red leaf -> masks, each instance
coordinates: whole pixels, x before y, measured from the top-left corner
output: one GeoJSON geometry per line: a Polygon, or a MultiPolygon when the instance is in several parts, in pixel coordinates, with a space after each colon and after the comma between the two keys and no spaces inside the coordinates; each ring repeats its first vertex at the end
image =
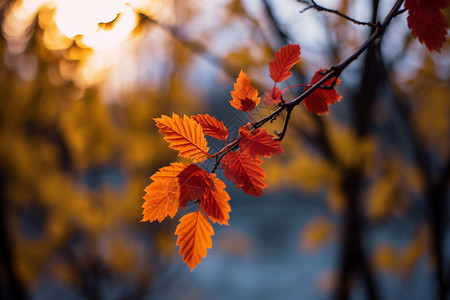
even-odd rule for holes
{"type": "Polygon", "coordinates": [[[210,173],[214,183],[214,189],[206,189],[204,194],[200,202],[202,209],[208,216],[213,223],[217,222],[221,225],[228,225],[229,213],[232,210],[228,202],[230,198],[227,192],[224,190],[226,186],[224,182],[218,178],[216,176],[214,173],[210,173]]]}
{"type": "Polygon", "coordinates": [[[259,128],[250,132],[244,136],[241,135],[240,148],[244,151],[248,151],[251,157],[254,158],[259,156],[266,157],[271,157],[271,155],[283,154],[284,152],[281,146],[280,141],[274,139],[264,128],[259,128]]]}
{"type": "Polygon", "coordinates": [[[413,37],[418,39],[420,43],[424,43],[430,51],[435,51],[440,52],[442,45],[446,40],[447,28],[448,25],[444,15],[440,10],[446,7],[450,4],[450,1],[446,0],[431,0],[427,1],[421,0],[405,0],[405,7],[408,11],[407,23],[412,32],[413,37]]]}
{"type": "Polygon", "coordinates": [[[282,102],[281,95],[282,95],[281,92],[278,87],[275,86],[275,87],[265,93],[263,99],[264,104],[269,105],[277,104],[281,102],[282,102]]]}
{"type": "MultiPolygon", "coordinates": [[[[328,105],[332,105],[338,101],[342,98],[335,89],[326,89],[318,88],[303,101],[305,106],[309,110],[307,111],[313,112],[319,115],[329,113],[328,105]]],[[[309,84],[310,86],[313,85],[321,79],[324,75],[320,74],[327,70],[323,68],[318,70],[314,75],[309,84]]],[[[335,78],[331,78],[323,83],[322,85],[331,85],[335,78]]],[[[337,85],[340,83],[340,79],[338,78],[335,85],[337,85]]],[[[306,87],[305,91],[309,89],[311,87],[306,87]]]]}
{"type": "Polygon", "coordinates": [[[204,133],[218,139],[222,140],[226,140],[228,136],[229,133],[227,128],[226,127],[223,122],[219,121],[214,117],[211,116],[207,114],[203,115],[200,114],[196,116],[192,116],[192,118],[200,124],[204,131],[204,133]]]}
{"type": "Polygon", "coordinates": [[[199,210],[185,215],[180,219],[180,223],[177,227],[175,233],[178,236],[176,245],[180,245],[180,255],[183,255],[183,262],[187,262],[192,271],[201,261],[203,257],[206,257],[207,253],[207,249],[212,247],[212,241],[211,236],[215,235],[212,226],[205,215],[203,215],[199,210]]]}
{"type": "Polygon", "coordinates": [[[265,180],[266,176],[264,169],[260,166],[263,162],[261,158],[251,158],[248,152],[239,150],[235,152],[232,151],[227,153],[223,158],[221,168],[224,169],[226,178],[233,181],[237,188],[242,189],[244,193],[256,196],[261,196],[263,192],[263,189],[267,187],[265,180]]]}
{"type": "Polygon", "coordinates": [[[201,199],[206,189],[215,189],[213,180],[208,172],[194,164],[189,164],[186,168],[177,175],[178,181],[180,187],[180,191],[179,202],[180,207],[184,209],[189,201],[194,201],[198,199],[201,199]]]}
{"type": "Polygon", "coordinates": [[[275,83],[280,82],[285,80],[291,76],[292,72],[290,70],[298,61],[301,53],[299,45],[291,45],[293,44],[282,47],[275,55],[273,61],[269,63],[270,76],[275,83]]]}
{"type": "Polygon", "coordinates": [[[208,151],[209,151],[202,127],[194,120],[186,116],[180,118],[177,114],[173,114],[171,118],[164,115],[160,118],[154,118],[155,121],[160,133],[165,135],[164,139],[170,144],[169,147],[175,150],[179,151],[179,156],[184,158],[193,159],[194,162],[202,161],[208,157],[208,151]]]}
{"type": "Polygon", "coordinates": [[[235,108],[242,111],[250,111],[256,107],[259,104],[260,100],[258,96],[258,92],[250,83],[250,78],[241,70],[236,82],[234,85],[234,91],[231,91],[231,95],[233,99],[229,103],[235,108]]]}

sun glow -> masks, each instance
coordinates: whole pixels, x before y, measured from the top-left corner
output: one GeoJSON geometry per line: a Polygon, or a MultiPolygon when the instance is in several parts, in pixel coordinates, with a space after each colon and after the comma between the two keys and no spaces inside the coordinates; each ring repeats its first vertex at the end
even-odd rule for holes
{"type": "Polygon", "coordinates": [[[56,8],[55,21],[60,31],[69,38],[73,38],[77,35],[89,35],[99,31],[99,23],[108,23],[113,21],[126,7],[126,1],[120,0],[98,0],[94,1],[90,0],[79,0],[75,1],[71,0],[55,0],[56,8]]]}
{"type": "Polygon", "coordinates": [[[71,80],[82,86],[87,86],[99,83],[107,77],[107,71],[116,66],[128,56],[132,56],[133,46],[140,38],[135,29],[139,22],[138,13],[147,13],[152,5],[153,1],[130,0],[19,0],[10,7],[2,27],[7,39],[9,51],[13,55],[22,55],[30,37],[29,33],[34,19],[38,17],[39,24],[43,31],[42,40],[46,48],[55,51],[65,51],[64,57],[70,60],[79,61],[76,72],[64,70],[61,75],[66,79],[71,80]],[[79,46],[74,48],[73,43],[79,46]]]}
{"type": "Polygon", "coordinates": [[[113,28],[109,30],[105,30],[101,29],[91,33],[84,35],[81,41],[82,43],[91,48],[103,51],[107,51],[116,47],[117,47],[131,35],[129,34],[133,31],[137,24],[136,14],[130,6],[125,6],[123,10],[119,16],[118,16],[113,28]]]}

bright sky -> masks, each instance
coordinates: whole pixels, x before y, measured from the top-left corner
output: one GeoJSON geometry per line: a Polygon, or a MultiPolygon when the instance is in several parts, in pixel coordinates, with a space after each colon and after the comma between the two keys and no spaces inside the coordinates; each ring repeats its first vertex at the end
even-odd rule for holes
{"type": "Polygon", "coordinates": [[[75,1],[71,0],[54,0],[54,4],[56,5],[56,14],[55,19],[58,27],[66,37],[72,38],[77,35],[91,35],[97,32],[99,23],[108,23],[114,20],[118,14],[124,11],[126,7],[126,1],[122,0],[98,0],[94,1],[90,0],[79,0],[75,1]]]}
{"type": "MultiPolygon", "coordinates": [[[[152,15],[164,16],[163,24],[170,24],[175,21],[173,1],[160,0],[17,0],[5,17],[2,28],[8,43],[8,51],[13,55],[20,55],[27,45],[30,37],[29,28],[33,23],[39,10],[38,20],[43,32],[43,42],[48,49],[57,51],[70,48],[74,40],[80,48],[93,49],[88,56],[82,57],[76,78],[64,78],[78,80],[78,84],[87,86],[104,81],[107,75],[112,83],[112,89],[119,89],[136,81],[142,73],[161,72],[161,68],[166,70],[168,66],[160,66],[161,57],[169,53],[162,29],[156,34],[153,28],[153,38],[139,36],[134,33],[138,22],[138,13],[152,15]],[[139,41],[145,55],[136,50],[139,41]],[[144,66],[148,66],[144,71],[140,70],[144,66]]],[[[306,6],[295,1],[280,1],[272,0],[269,4],[275,8],[275,15],[296,40],[291,42],[301,44],[303,57],[314,65],[308,66],[313,70],[320,66],[332,64],[327,60],[327,54],[323,52],[326,37],[321,19],[325,15],[309,9],[299,17],[299,11],[306,6]]],[[[251,40],[252,33],[246,23],[231,22],[224,30],[220,31],[221,19],[225,18],[227,1],[198,0],[184,4],[200,7],[194,19],[179,28],[188,32],[195,32],[197,36],[213,31],[212,39],[207,49],[219,56],[234,51],[237,45],[243,46],[242,39],[251,40]]],[[[364,20],[370,18],[365,1],[357,1],[350,14],[364,20]]],[[[262,14],[261,2],[257,0],[245,0],[247,10],[257,18],[262,14]]],[[[332,9],[338,6],[339,0],[322,0],[317,2],[332,9]]],[[[33,78],[33,68],[25,67],[22,78],[33,78]]],[[[356,30],[361,33],[361,41],[366,37],[366,28],[355,26],[356,30]]],[[[80,54],[72,50],[68,55],[69,59],[78,60],[80,54]]],[[[32,57],[23,60],[27,66],[32,66],[32,57]]],[[[72,71],[68,70],[65,75],[73,77],[72,71]]],[[[388,2],[381,10],[389,6],[388,2]]],[[[148,84],[155,84],[154,79],[148,84]]],[[[183,2],[176,3],[182,6],[183,2]]]]}

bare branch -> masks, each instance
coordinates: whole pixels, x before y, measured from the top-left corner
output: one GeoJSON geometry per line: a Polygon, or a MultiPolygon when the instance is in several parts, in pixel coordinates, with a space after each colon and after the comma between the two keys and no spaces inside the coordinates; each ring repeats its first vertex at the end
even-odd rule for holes
{"type": "MultiPolygon", "coordinates": [[[[311,5],[307,7],[300,11],[298,12],[301,14],[305,12],[310,9],[315,8],[315,6],[313,5],[311,5]]],[[[306,1],[298,1],[301,2],[306,3],[306,1]]]]}
{"type": "MultiPolygon", "coordinates": [[[[334,14],[338,15],[338,16],[343,18],[354,23],[354,24],[368,26],[375,28],[377,25],[371,22],[365,22],[359,21],[348,16],[336,10],[329,9],[317,4],[314,0],[311,0],[312,5],[311,5],[299,12],[302,13],[309,9],[313,8],[317,10],[318,11],[323,11],[334,14]]],[[[304,3],[308,3],[305,1],[298,1],[304,3]]]]}
{"type": "Polygon", "coordinates": [[[406,9],[403,9],[399,10],[396,14],[397,17],[399,15],[402,14],[408,10],[406,9]]]}

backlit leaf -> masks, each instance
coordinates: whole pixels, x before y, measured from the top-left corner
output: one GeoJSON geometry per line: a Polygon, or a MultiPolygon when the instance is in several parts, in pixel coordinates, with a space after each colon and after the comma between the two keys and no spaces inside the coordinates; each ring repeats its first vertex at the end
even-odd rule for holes
{"type": "Polygon", "coordinates": [[[240,127],[238,131],[241,138],[245,136],[249,133],[250,123],[248,123],[245,125],[240,127]]]}
{"type": "Polygon", "coordinates": [[[194,164],[172,163],[170,166],[164,167],[150,177],[154,182],[144,189],[146,193],[144,197],[143,212],[144,216],[142,221],[153,221],[158,220],[160,223],[168,214],[172,219],[178,210],[178,206],[184,209],[189,201],[193,201],[201,198],[205,191],[210,188],[214,189],[214,183],[209,173],[194,164]]]}
{"type": "Polygon", "coordinates": [[[448,24],[447,23],[444,14],[439,10],[447,7],[450,3],[450,1],[446,0],[433,0],[429,1],[419,0],[406,0],[404,5],[407,10],[408,8],[408,15],[407,20],[408,26],[411,30],[413,37],[418,39],[420,43],[424,43],[430,51],[435,51],[439,52],[446,39],[447,29],[448,24]]]}
{"type": "Polygon", "coordinates": [[[244,193],[256,196],[261,196],[263,192],[263,189],[267,187],[265,180],[266,176],[264,169],[260,166],[263,162],[261,158],[252,158],[247,151],[238,150],[237,152],[229,151],[223,158],[221,167],[225,172],[225,176],[228,180],[232,180],[236,186],[244,191],[244,193]]]}
{"type": "Polygon", "coordinates": [[[250,111],[258,105],[260,101],[260,97],[258,97],[258,92],[250,83],[250,78],[241,70],[236,82],[234,85],[234,91],[231,91],[231,95],[233,100],[230,101],[230,104],[235,108],[242,111],[250,111]]]}
{"type": "MultiPolygon", "coordinates": [[[[313,112],[319,115],[328,113],[328,106],[334,104],[342,98],[337,92],[334,88],[330,89],[326,89],[318,88],[311,94],[303,100],[303,102],[308,111],[313,112]]],[[[327,70],[325,69],[319,69],[314,75],[309,85],[313,85],[317,82],[325,75],[320,74],[327,70]]],[[[331,85],[335,78],[331,78],[323,83],[322,85],[331,85]]],[[[337,85],[340,83],[340,79],[338,78],[335,85],[337,85]]],[[[305,91],[310,88],[308,86],[305,91]]]]}
{"type": "Polygon", "coordinates": [[[189,201],[194,201],[198,199],[201,199],[206,190],[211,189],[215,190],[214,182],[209,173],[195,164],[189,164],[187,168],[186,168],[177,175],[179,186],[180,184],[180,194],[179,203],[180,207],[185,208],[189,201]]]}
{"type": "Polygon", "coordinates": [[[179,181],[177,177],[182,171],[188,167],[188,165],[180,163],[172,163],[170,166],[164,167],[150,177],[154,182],[147,186],[144,191],[146,192],[145,196],[143,197],[145,201],[143,205],[143,217],[142,221],[148,221],[152,222],[156,220],[162,222],[168,214],[172,219],[178,210],[180,194],[180,188],[179,181]]]}
{"type": "Polygon", "coordinates": [[[290,70],[298,61],[301,53],[299,45],[294,45],[290,45],[284,46],[275,54],[273,61],[269,63],[270,72],[270,76],[275,83],[280,82],[285,80],[289,78],[292,74],[290,70]]]}
{"type": "Polygon", "coordinates": [[[203,115],[200,114],[196,116],[192,116],[192,118],[200,124],[203,129],[204,133],[215,138],[222,140],[226,140],[228,136],[229,133],[227,128],[226,127],[223,122],[219,121],[214,117],[211,116],[207,114],[203,115]]]}
{"type": "Polygon", "coordinates": [[[198,211],[187,214],[180,219],[180,223],[177,227],[175,233],[178,236],[176,245],[180,245],[180,255],[183,255],[183,262],[187,262],[187,264],[191,269],[191,271],[200,263],[203,257],[206,257],[207,253],[207,249],[212,247],[212,241],[211,236],[215,235],[212,226],[205,215],[198,211]]]}
{"type": "Polygon", "coordinates": [[[229,213],[232,210],[228,202],[230,198],[228,194],[225,190],[226,185],[223,181],[216,177],[215,173],[210,173],[214,183],[214,189],[206,189],[201,200],[201,205],[202,209],[208,216],[213,223],[217,222],[221,225],[228,225],[229,213]]]}
{"type": "Polygon", "coordinates": [[[175,150],[179,151],[179,156],[184,158],[193,159],[194,162],[202,161],[208,157],[208,151],[209,151],[202,127],[194,120],[186,116],[182,118],[173,113],[172,118],[164,115],[160,118],[154,118],[155,121],[160,133],[165,135],[164,139],[170,144],[169,147],[175,150]]]}
{"type": "Polygon", "coordinates": [[[266,157],[271,157],[272,155],[283,154],[284,152],[281,146],[280,141],[273,139],[273,136],[268,133],[264,128],[259,128],[250,132],[244,136],[241,135],[240,148],[243,150],[248,151],[251,157],[254,158],[259,156],[266,157]]]}

